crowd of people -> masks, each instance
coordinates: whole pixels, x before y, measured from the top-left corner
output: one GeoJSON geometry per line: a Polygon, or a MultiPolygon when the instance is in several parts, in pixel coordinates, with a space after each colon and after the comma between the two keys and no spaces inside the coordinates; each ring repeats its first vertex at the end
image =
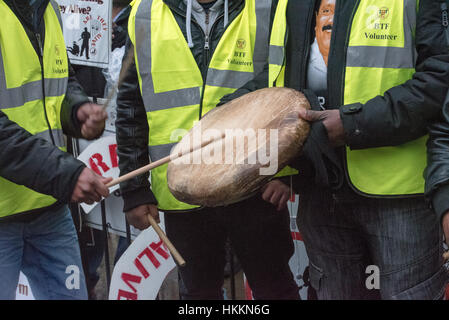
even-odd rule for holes
{"type": "MultiPolygon", "coordinates": [[[[114,2],[114,48],[125,46],[124,58],[133,52],[135,58],[126,70],[117,97],[116,137],[121,176],[168,155],[177,141],[172,141],[173,130],[187,130],[210,111],[245,94],[267,87],[287,87],[303,92],[312,108],[297,115],[311,124],[311,130],[301,155],[260,189],[260,193],[226,207],[199,207],[177,200],[167,186],[167,166],[160,167],[147,173],[120,184],[127,222],[141,230],[149,228],[148,214],[159,220],[159,212],[163,212],[167,236],[188,263],[179,270],[181,300],[222,299],[226,248],[229,240],[257,300],[300,300],[299,290],[288,264],[294,251],[287,202],[293,192],[299,194],[298,225],[308,254],[310,282],[319,299],[401,299],[424,300],[443,299],[449,276],[443,256],[444,241],[449,241],[449,48],[448,6],[444,0],[138,0],[114,2]],[[380,286],[376,288],[366,287],[367,267],[375,265],[380,271],[380,286]]],[[[83,269],[82,253],[68,204],[91,203],[109,195],[108,178],[102,178],[67,152],[66,137],[94,140],[102,135],[107,115],[101,106],[91,102],[88,97],[104,97],[106,82],[100,69],[71,65],[67,56],[52,48],[65,48],[58,4],[53,0],[1,0],[0,9],[4,21],[0,27],[0,147],[0,299],[14,299],[20,270],[26,275],[36,299],[87,299],[95,283],[95,266],[83,269]],[[82,284],[74,289],[66,286],[67,266],[78,266],[82,284]]]]}

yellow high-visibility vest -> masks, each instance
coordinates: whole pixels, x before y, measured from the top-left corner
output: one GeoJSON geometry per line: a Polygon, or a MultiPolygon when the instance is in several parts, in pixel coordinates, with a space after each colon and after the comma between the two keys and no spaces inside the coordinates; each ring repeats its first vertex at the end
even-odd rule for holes
{"type": "MultiPolygon", "coordinates": [[[[417,53],[415,47],[414,38],[419,1],[415,0],[361,0],[353,17],[349,37],[349,41],[346,59],[344,86],[344,104],[365,103],[376,96],[381,95],[391,88],[402,84],[411,79],[415,71],[417,53]]],[[[426,166],[426,136],[399,146],[353,150],[346,148],[346,162],[350,183],[361,193],[374,196],[392,196],[422,194],[424,190],[423,172],[426,166]]],[[[287,36],[287,22],[286,18],[287,0],[281,0],[277,6],[270,42],[270,66],[269,77],[270,85],[284,86],[285,44],[287,36]]]]}
{"type": "MultiPolygon", "coordinates": [[[[60,118],[61,106],[67,89],[68,77],[68,61],[63,34],[61,29],[58,5],[54,2],[49,3],[44,14],[45,32],[45,40],[41,50],[41,58],[37,53],[29,39],[22,24],[5,2],[0,0],[0,12],[2,12],[2,21],[0,29],[0,109],[13,121],[32,134],[43,138],[64,150],[65,144],[60,118]]],[[[21,185],[18,185],[0,177],[0,218],[23,212],[46,207],[55,203],[56,199],[50,196],[38,193],[21,185]]]]}
{"type": "MultiPolygon", "coordinates": [[[[169,7],[161,0],[136,0],[133,4],[128,27],[130,38],[135,47],[136,64],[141,92],[147,114],[149,126],[149,152],[151,161],[155,161],[169,154],[171,149],[182,137],[177,133],[188,131],[201,117],[214,108],[222,97],[235,91],[262,71],[268,59],[268,46],[271,0],[247,0],[243,9],[239,14],[227,27],[214,52],[209,65],[205,82],[184,36],[169,7]]],[[[170,192],[167,185],[166,165],[151,171],[152,190],[158,201],[160,210],[167,211],[189,210],[197,207],[178,201],[170,192]]]]}

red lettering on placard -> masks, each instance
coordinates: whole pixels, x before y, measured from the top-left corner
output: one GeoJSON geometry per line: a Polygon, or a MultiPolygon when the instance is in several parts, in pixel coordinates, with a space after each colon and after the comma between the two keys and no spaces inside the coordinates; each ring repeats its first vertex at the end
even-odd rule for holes
{"type": "Polygon", "coordinates": [[[130,283],[135,283],[139,284],[140,283],[142,278],[138,276],[126,273],[122,273],[121,278],[126,284],[127,286],[135,292],[137,292],[136,288],[130,283]]]}
{"type": "Polygon", "coordinates": [[[117,300],[137,300],[138,296],[137,293],[130,292],[119,289],[118,293],[117,300]],[[123,298],[125,299],[122,299],[123,298]]]}
{"type": "Polygon", "coordinates": [[[158,243],[154,243],[154,242],[150,244],[150,247],[165,259],[167,260],[169,257],[169,253],[167,248],[161,239],[158,243]],[[162,247],[163,245],[163,249],[162,247]],[[165,247],[165,251],[164,249],[165,247]]]}
{"type": "Polygon", "coordinates": [[[102,172],[107,172],[110,168],[104,163],[102,155],[98,153],[96,153],[89,158],[89,164],[92,170],[98,174],[101,175],[103,174],[100,171],[99,166],[104,171],[102,172]]]}
{"type": "Polygon", "coordinates": [[[118,167],[118,163],[117,148],[117,144],[112,144],[114,145],[109,145],[109,150],[112,167],[113,168],[114,168],[118,167]]]}
{"type": "Polygon", "coordinates": [[[149,257],[148,258],[155,267],[156,268],[158,268],[160,265],[160,263],[152,252],[149,247],[146,247],[138,257],[140,258],[145,255],[145,256],[149,257]]]}
{"type": "Polygon", "coordinates": [[[161,264],[152,251],[154,251],[166,260],[170,257],[170,255],[168,250],[164,243],[163,243],[161,239],[158,243],[153,242],[141,252],[135,260],[134,263],[142,275],[145,279],[151,276],[141,261],[142,257],[146,256],[154,266],[156,269],[159,268],[161,264]]]}
{"type": "Polygon", "coordinates": [[[137,257],[134,262],[137,268],[145,279],[147,279],[150,275],[143,265],[139,259],[141,257],[140,255],[138,259],[137,257]]]}

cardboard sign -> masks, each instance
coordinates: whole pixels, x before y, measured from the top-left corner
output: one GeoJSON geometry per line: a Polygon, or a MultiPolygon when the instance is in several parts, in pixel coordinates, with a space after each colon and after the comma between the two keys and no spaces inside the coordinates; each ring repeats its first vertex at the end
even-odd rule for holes
{"type": "MultiPolygon", "coordinates": [[[[101,138],[88,145],[78,157],[78,159],[84,163],[88,167],[101,176],[115,178],[119,177],[120,171],[118,167],[118,158],[116,150],[117,146],[115,135],[109,135],[101,138]]],[[[98,203],[90,205],[83,203],[81,205],[85,213],[89,213],[98,203]]],[[[120,188],[117,185],[109,189],[111,193],[120,188]]]]}
{"type": "Polygon", "coordinates": [[[70,60],[72,64],[106,68],[110,62],[112,19],[112,0],[56,0],[59,5],[63,26],[63,31],[68,54],[70,60]]]}
{"type": "MultiPolygon", "coordinates": [[[[109,300],[154,300],[158,293],[164,280],[170,271],[175,267],[175,263],[170,253],[158,236],[152,227],[143,231],[132,243],[116,264],[112,275],[109,296],[109,300]]],[[[163,222],[161,215],[161,225],[163,222]]],[[[162,224],[161,228],[164,229],[162,224]]]]}

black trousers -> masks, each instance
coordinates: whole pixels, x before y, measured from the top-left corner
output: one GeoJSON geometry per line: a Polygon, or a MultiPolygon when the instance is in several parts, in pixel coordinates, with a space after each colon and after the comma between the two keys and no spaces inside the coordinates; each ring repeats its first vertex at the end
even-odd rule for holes
{"type": "Polygon", "coordinates": [[[186,213],[165,213],[165,224],[167,235],[186,261],[186,266],[179,268],[181,279],[180,289],[181,299],[191,300],[200,299],[223,299],[222,287],[224,282],[225,250],[225,243],[228,237],[245,273],[255,298],[259,300],[290,299],[299,299],[298,286],[294,280],[288,263],[294,252],[294,248],[289,226],[289,218],[288,209],[278,212],[274,206],[264,201],[258,193],[258,195],[238,203],[224,207],[212,208],[205,208],[198,211],[186,213]]]}

